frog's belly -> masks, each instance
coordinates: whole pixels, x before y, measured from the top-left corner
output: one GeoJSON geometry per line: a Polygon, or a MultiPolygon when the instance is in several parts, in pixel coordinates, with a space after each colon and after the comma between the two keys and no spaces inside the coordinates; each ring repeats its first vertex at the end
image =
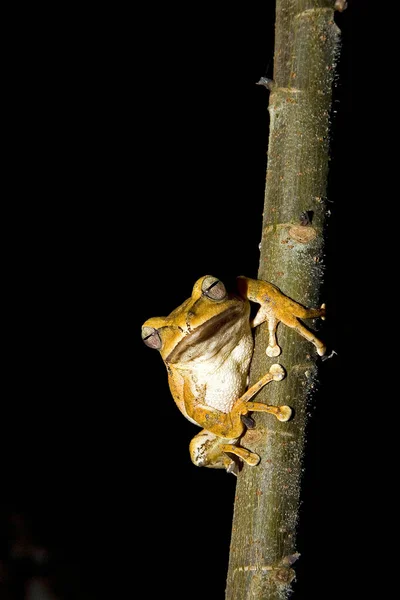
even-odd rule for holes
{"type": "Polygon", "coordinates": [[[219,367],[213,370],[207,369],[206,363],[197,369],[197,385],[205,386],[205,394],[203,402],[208,406],[219,410],[225,413],[230,411],[238,398],[246,391],[248,370],[253,350],[253,341],[251,336],[243,339],[241,343],[235,348],[219,367]]]}

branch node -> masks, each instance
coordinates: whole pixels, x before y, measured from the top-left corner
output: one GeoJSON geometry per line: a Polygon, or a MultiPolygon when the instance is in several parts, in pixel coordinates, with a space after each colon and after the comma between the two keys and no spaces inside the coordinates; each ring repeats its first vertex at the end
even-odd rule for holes
{"type": "Polygon", "coordinates": [[[291,554],[281,559],[280,564],[282,566],[290,566],[295,562],[297,561],[300,556],[300,553],[298,552],[293,553],[295,554],[291,554]]]}
{"type": "Polygon", "coordinates": [[[271,579],[275,580],[277,583],[281,584],[288,585],[295,579],[296,575],[294,570],[288,567],[281,567],[271,572],[271,579]]]}
{"type": "Polygon", "coordinates": [[[255,83],[257,84],[255,85],[262,85],[266,87],[269,91],[272,91],[275,86],[275,82],[273,80],[266,77],[261,77],[259,81],[255,83]]]}
{"type": "Polygon", "coordinates": [[[317,237],[317,233],[315,229],[310,225],[293,225],[289,230],[288,234],[291,238],[299,243],[304,244],[309,243],[317,237]]]}

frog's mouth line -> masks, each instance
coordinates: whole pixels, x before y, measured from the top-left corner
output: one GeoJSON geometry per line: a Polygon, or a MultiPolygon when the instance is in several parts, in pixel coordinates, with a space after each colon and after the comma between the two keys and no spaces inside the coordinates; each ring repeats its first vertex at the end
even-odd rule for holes
{"type": "Polygon", "coordinates": [[[183,338],[168,356],[165,360],[172,363],[178,362],[182,359],[189,348],[193,348],[198,344],[203,343],[212,338],[218,330],[219,336],[223,337],[237,320],[241,317],[243,313],[244,303],[239,303],[230,307],[221,313],[216,315],[183,338]]]}

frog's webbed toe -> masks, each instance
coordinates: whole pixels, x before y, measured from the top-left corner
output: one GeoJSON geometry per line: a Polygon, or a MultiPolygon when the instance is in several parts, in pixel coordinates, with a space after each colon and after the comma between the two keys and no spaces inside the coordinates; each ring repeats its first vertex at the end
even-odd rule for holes
{"type": "Polygon", "coordinates": [[[273,358],[279,356],[281,353],[281,348],[276,344],[274,345],[270,346],[267,346],[266,351],[267,356],[273,358]]]}
{"type": "Polygon", "coordinates": [[[277,408],[281,409],[279,410],[279,414],[276,415],[278,420],[282,422],[286,422],[290,420],[293,412],[291,408],[292,407],[286,406],[288,405],[284,405],[277,408]]]}

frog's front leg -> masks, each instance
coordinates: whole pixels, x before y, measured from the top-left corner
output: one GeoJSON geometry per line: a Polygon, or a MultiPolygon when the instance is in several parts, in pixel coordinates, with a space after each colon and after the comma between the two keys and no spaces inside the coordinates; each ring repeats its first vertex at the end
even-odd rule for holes
{"type": "Polygon", "coordinates": [[[321,341],[298,320],[321,317],[319,318],[325,319],[325,307],[324,303],[318,310],[313,308],[309,309],[294,301],[285,295],[274,285],[268,282],[260,280],[255,280],[240,276],[238,279],[238,287],[242,296],[260,304],[260,308],[251,324],[253,328],[267,320],[269,335],[269,342],[266,352],[269,357],[276,357],[282,352],[277,342],[276,335],[276,328],[280,321],[286,325],[294,329],[302,336],[315,345],[318,354],[322,356],[326,353],[326,345],[321,341]]]}

